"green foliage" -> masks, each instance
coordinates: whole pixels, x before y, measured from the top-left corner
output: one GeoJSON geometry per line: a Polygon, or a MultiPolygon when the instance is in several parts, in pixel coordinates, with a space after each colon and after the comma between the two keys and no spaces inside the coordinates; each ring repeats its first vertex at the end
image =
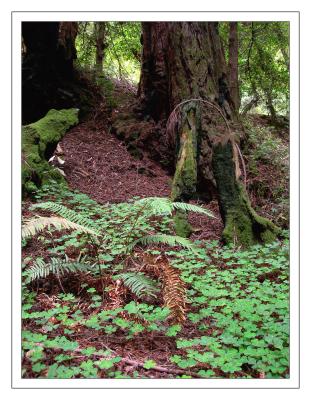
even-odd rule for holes
{"type": "Polygon", "coordinates": [[[145,369],[150,369],[156,366],[156,362],[153,360],[146,360],[143,365],[145,369]]]}
{"type": "Polygon", "coordinates": [[[66,273],[82,271],[86,271],[94,269],[94,265],[89,265],[85,263],[73,262],[69,262],[63,261],[58,258],[54,258],[52,257],[48,263],[44,262],[42,259],[38,258],[37,259],[32,266],[28,268],[25,272],[26,279],[27,283],[40,278],[46,278],[48,275],[53,274],[57,275],[62,275],[66,273]]]}
{"type": "Polygon", "coordinates": [[[81,227],[83,225],[86,232],[88,231],[87,227],[88,228],[92,230],[93,233],[94,227],[96,230],[96,226],[95,223],[91,219],[87,218],[80,214],[60,204],[59,204],[52,202],[47,202],[43,203],[39,203],[33,206],[34,209],[37,208],[50,211],[58,214],[65,218],[68,222],[78,223],[81,227]]]}
{"type": "Polygon", "coordinates": [[[288,228],[289,220],[289,187],[288,183],[289,175],[289,147],[287,141],[278,137],[278,130],[267,127],[259,124],[250,117],[244,120],[244,124],[247,140],[243,149],[243,153],[248,162],[248,172],[249,184],[248,189],[251,195],[256,197],[258,205],[264,204],[269,214],[267,214],[268,218],[272,220],[279,226],[283,228],[288,228]],[[272,170],[275,178],[271,179],[272,170]]]}
{"type": "Polygon", "coordinates": [[[250,161],[252,163],[256,163],[256,161],[260,161],[268,163],[280,169],[288,169],[289,165],[289,160],[288,147],[281,138],[277,137],[275,132],[271,128],[253,124],[250,120],[245,120],[244,125],[247,135],[247,145],[249,149],[248,153],[251,158],[250,161]]]}
{"type": "MultiPolygon", "coordinates": [[[[143,235],[149,226],[149,219],[155,215],[171,215],[174,209],[179,209],[202,213],[212,216],[209,212],[200,207],[181,203],[174,203],[165,198],[149,198],[135,201],[132,205],[127,205],[128,211],[123,214],[123,218],[129,218],[131,222],[120,232],[120,222],[118,226],[120,237],[116,236],[116,231],[109,226],[112,206],[108,208],[96,206],[97,220],[91,220],[92,214],[85,217],[84,213],[70,209],[56,202],[46,202],[38,203],[31,208],[36,209],[41,209],[56,213],[64,217],[41,217],[31,220],[23,226],[23,239],[31,236],[47,227],[48,228],[52,225],[57,229],[74,229],[81,232],[95,235],[99,238],[93,240],[93,246],[96,246],[97,258],[91,262],[97,264],[101,275],[103,269],[107,268],[106,262],[113,261],[115,255],[126,255],[132,251],[136,245],[165,244],[171,246],[181,246],[196,251],[195,247],[192,242],[184,238],[163,233],[143,235]],[[98,262],[105,262],[103,266],[98,262]]],[[[45,277],[51,273],[59,274],[76,270],[83,270],[83,262],[69,263],[52,257],[50,264],[40,260],[26,271],[29,281],[39,278],[45,277]]],[[[156,291],[152,282],[142,275],[128,274],[123,276],[124,283],[139,297],[147,294],[146,289],[150,296],[154,298],[156,291]]],[[[74,237],[70,236],[67,245],[79,247],[79,241],[74,237]]],[[[96,269],[86,264],[84,270],[96,269]]],[[[61,245],[57,250],[64,250],[61,245]]]]}
{"type": "MultiPolygon", "coordinates": [[[[239,49],[239,56],[238,60],[239,68],[239,80],[241,96],[241,111],[253,102],[253,106],[257,107],[257,111],[272,114],[274,113],[288,115],[289,111],[289,22],[238,22],[239,49]]],[[[228,43],[229,25],[226,21],[220,24],[220,32],[224,45],[227,58],[228,58],[228,43]]]]}
{"type": "Polygon", "coordinates": [[[200,308],[196,311],[188,314],[190,320],[201,325],[202,331],[213,328],[212,334],[191,339],[178,339],[176,344],[178,349],[184,349],[184,359],[179,355],[172,359],[180,367],[190,366],[198,362],[206,362],[213,368],[219,368],[225,373],[231,374],[240,371],[242,367],[248,365],[252,368],[264,371],[271,377],[275,377],[285,372],[288,362],[288,242],[281,246],[278,242],[264,246],[257,245],[246,251],[237,251],[231,248],[217,249],[210,254],[216,264],[225,261],[227,269],[219,270],[216,265],[210,265],[203,275],[192,274],[193,266],[187,260],[185,250],[180,253],[174,264],[183,270],[182,278],[187,281],[191,278],[192,286],[188,293],[192,306],[200,308]],[[204,353],[198,349],[208,346],[210,350],[204,353]],[[204,324],[206,318],[212,319],[208,325],[204,324]],[[278,276],[277,280],[270,280],[274,275],[278,276]],[[275,269],[271,275],[271,268],[275,269]]]}
{"type": "MultiPolygon", "coordinates": [[[[141,45],[140,41],[141,29],[141,23],[137,22],[120,22],[108,21],[104,23],[106,28],[104,58],[103,69],[108,76],[120,79],[126,79],[133,82],[138,83],[140,72],[140,61],[141,45]]],[[[77,64],[85,70],[93,70],[95,66],[96,56],[96,50],[95,46],[96,40],[96,34],[94,22],[79,22],[79,34],[76,39],[77,57],[77,64]]]]}
{"type": "Polygon", "coordinates": [[[48,229],[53,225],[57,230],[66,229],[72,229],[86,233],[97,235],[95,231],[91,229],[71,221],[65,218],[55,217],[39,217],[30,220],[25,223],[22,227],[22,238],[25,239],[33,236],[47,228],[48,229]]]}
{"type": "Polygon", "coordinates": [[[202,207],[195,205],[187,203],[177,202],[173,202],[168,198],[154,197],[145,198],[134,202],[139,205],[143,205],[151,210],[153,214],[164,215],[172,215],[174,210],[181,210],[187,212],[192,212],[204,214],[212,218],[215,218],[213,214],[208,210],[202,207]]]}
{"type": "Polygon", "coordinates": [[[128,251],[130,251],[139,243],[143,245],[154,244],[160,244],[158,243],[166,244],[170,246],[180,246],[185,247],[191,249],[195,252],[195,247],[191,241],[182,237],[170,235],[163,234],[160,234],[156,235],[150,235],[144,236],[134,241],[130,244],[127,247],[128,251]]]}
{"type": "MultiPolygon", "coordinates": [[[[192,244],[197,250],[173,247],[164,252],[172,266],[180,271],[180,276],[187,286],[187,329],[180,325],[168,325],[170,310],[162,306],[160,292],[153,291],[157,286],[153,280],[143,274],[131,275],[134,271],[124,272],[119,263],[124,254],[124,245],[154,232],[169,233],[170,210],[161,208],[155,213],[147,206],[143,209],[144,201],[100,206],[86,196],[79,193],[71,193],[65,188],[50,186],[37,194],[39,201],[44,201],[47,195],[57,198],[56,204],[66,203],[78,214],[90,220],[93,229],[105,231],[105,248],[98,253],[108,270],[116,279],[133,278],[132,285],[138,293],[150,295],[133,300],[127,297],[123,305],[114,309],[107,309],[100,299],[97,288],[82,282],[80,292],[62,293],[50,298],[48,308],[38,308],[42,301],[40,294],[32,291],[30,285],[23,285],[23,298],[22,315],[24,328],[22,337],[24,377],[73,378],[103,378],[142,377],[141,370],[133,371],[124,374],[123,365],[115,350],[112,338],[117,337],[126,347],[129,341],[153,343],[154,338],[164,344],[168,341],[170,350],[168,368],[176,366],[185,371],[180,377],[190,377],[192,371],[207,379],[215,377],[230,378],[253,378],[263,371],[267,378],[284,378],[288,377],[289,355],[289,280],[288,239],[263,246],[257,245],[243,251],[232,246],[221,247],[217,241],[198,241],[192,244]],[[103,343],[110,349],[99,350],[103,343]],[[87,340],[88,337],[96,337],[96,341],[87,340]],[[87,302],[88,308],[79,306],[87,302]]],[[[78,251],[82,251],[86,245],[82,236],[75,231],[55,239],[64,246],[74,238],[78,245],[78,251]]],[[[155,366],[156,360],[146,360],[145,374],[155,366]]],[[[32,259],[24,259],[26,272],[32,264],[32,259]]],[[[95,259],[88,255],[89,269],[96,276],[91,266],[95,259]]],[[[53,238],[47,237],[47,246],[53,238]]]]}

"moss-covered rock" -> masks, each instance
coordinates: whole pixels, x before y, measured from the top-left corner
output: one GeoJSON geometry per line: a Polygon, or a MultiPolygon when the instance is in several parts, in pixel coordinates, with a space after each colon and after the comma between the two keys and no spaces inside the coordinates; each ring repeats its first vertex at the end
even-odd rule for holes
{"type": "Polygon", "coordinates": [[[49,180],[54,179],[60,181],[64,179],[60,173],[48,163],[48,160],[53,153],[58,143],[62,138],[67,130],[78,123],[78,109],[73,108],[65,110],[50,110],[45,117],[36,122],[22,127],[22,184],[23,194],[35,192],[37,188],[49,180]]]}

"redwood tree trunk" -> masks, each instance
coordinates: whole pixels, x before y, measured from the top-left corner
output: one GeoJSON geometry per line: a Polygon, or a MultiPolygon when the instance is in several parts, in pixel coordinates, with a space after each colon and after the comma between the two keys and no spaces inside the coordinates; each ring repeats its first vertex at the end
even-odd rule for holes
{"type": "Polygon", "coordinates": [[[69,108],[75,105],[75,99],[69,87],[73,79],[73,61],[76,57],[76,52],[74,43],[77,32],[77,23],[73,22],[22,22],[22,34],[24,47],[22,69],[22,98],[23,124],[35,121],[44,116],[49,109],[54,108],[69,108]]]}
{"type": "Polygon", "coordinates": [[[225,227],[223,236],[226,242],[234,242],[248,245],[258,241],[272,240],[278,231],[271,222],[258,216],[251,207],[247,194],[239,179],[236,141],[228,126],[238,128],[235,118],[235,104],[230,94],[227,76],[227,68],[221,43],[218,33],[218,25],[214,22],[158,22],[154,23],[144,22],[143,27],[143,45],[142,70],[139,93],[145,112],[158,122],[168,121],[165,137],[163,137],[175,156],[175,171],[171,196],[173,200],[188,201],[204,188],[205,196],[210,199],[216,194],[219,202],[222,217],[225,227]]]}
{"type": "Polygon", "coordinates": [[[231,96],[235,106],[236,111],[238,112],[240,107],[239,81],[238,80],[238,51],[239,47],[238,40],[238,22],[229,22],[229,57],[228,76],[231,96]]]}

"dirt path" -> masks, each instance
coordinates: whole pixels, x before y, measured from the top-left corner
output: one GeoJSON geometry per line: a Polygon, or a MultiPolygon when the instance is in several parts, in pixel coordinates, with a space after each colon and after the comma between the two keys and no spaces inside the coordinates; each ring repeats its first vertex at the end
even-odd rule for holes
{"type": "Polygon", "coordinates": [[[122,142],[104,129],[93,130],[88,122],[79,125],[68,132],[60,144],[64,152],[65,168],[66,178],[70,186],[87,194],[100,203],[113,202],[121,202],[126,201],[136,196],[144,197],[155,196],[168,196],[170,192],[169,181],[170,177],[156,164],[148,159],[138,160],[131,156],[122,142]]]}

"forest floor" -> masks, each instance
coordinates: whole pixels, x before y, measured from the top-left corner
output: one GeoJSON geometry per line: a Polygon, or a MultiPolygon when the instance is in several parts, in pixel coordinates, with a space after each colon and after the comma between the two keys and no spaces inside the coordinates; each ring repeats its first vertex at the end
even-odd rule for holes
{"type": "MultiPolygon", "coordinates": [[[[137,223],[131,199],[169,196],[171,179],[164,169],[145,154],[142,159],[134,158],[127,149],[123,141],[111,134],[109,121],[92,118],[79,124],[67,133],[60,144],[68,188],[50,186],[39,191],[35,199],[23,202],[23,218],[30,218],[38,214],[38,210],[33,208],[36,202],[53,201],[94,220],[95,225],[99,221],[108,238],[99,262],[105,270],[103,282],[100,277],[85,271],[71,272],[64,276],[50,275],[27,284],[23,289],[23,378],[213,378],[259,378],[288,377],[288,243],[287,239],[265,246],[255,246],[248,250],[231,247],[222,247],[219,242],[223,228],[216,201],[204,206],[212,211],[216,218],[190,213],[190,222],[194,229],[191,239],[198,245],[197,251],[162,245],[139,247],[124,260],[121,253],[125,235],[137,223]],[[153,297],[135,295],[117,279],[120,266],[146,274],[159,286],[153,297]],[[175,282],[181,292],[170,293],[177,308],[188,315],[183,323],[171,321],[164,306],[167,296],[167,280],[175,282]]],[[[96,257],[95,246],[76,233],[66,234],[54,230],[52,235],[47,231],[23,243],[23,276],[39,259],[46,263],[52,258],[65,255],[69,261],[81,260],[81,256],[96,257]]],[[[271,189],[271,173],[273,166],[266,167],[260,162],[252,171],[250,153],[246,150],[250,186],[263,191],[263,198],[271,189]]],[[[144,218],[138,227],[143,232],[172,233],[171,221],[144,218]]],[[[52,210],[40,210],[40,215],[46,216],[53,215],[52,210]]],[[[268,216],[274,206],[272,201],[266,209],[268,216]]]]}

